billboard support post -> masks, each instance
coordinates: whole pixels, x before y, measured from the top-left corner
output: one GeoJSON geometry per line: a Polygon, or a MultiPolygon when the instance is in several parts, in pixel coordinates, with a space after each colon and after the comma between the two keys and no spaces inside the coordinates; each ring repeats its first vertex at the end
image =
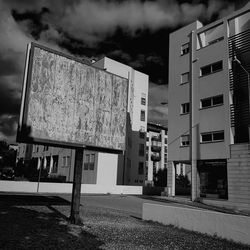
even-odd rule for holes
{"type": "Polygon", "coordinates": [[[80,216],[80,206],[81,190],[82,170],[83,163],[84,149],[82,148],[76,148],[75,153],[74,175],[73,183],[72,196],[71,206],[70,223],[75,224],[81,224],[82,222],[80,216]]]}

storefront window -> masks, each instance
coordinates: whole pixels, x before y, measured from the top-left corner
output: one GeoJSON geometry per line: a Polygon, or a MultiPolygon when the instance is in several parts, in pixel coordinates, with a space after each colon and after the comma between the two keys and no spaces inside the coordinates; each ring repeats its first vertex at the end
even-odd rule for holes
{"type": "Polygon", "coordinates": [[[198,168],[200,175],[200,196],[205,198],[226,199],[228,198],[227,177],[227,164],[226,160],[200,160],[202,161],[198,161],[198,168]]]}

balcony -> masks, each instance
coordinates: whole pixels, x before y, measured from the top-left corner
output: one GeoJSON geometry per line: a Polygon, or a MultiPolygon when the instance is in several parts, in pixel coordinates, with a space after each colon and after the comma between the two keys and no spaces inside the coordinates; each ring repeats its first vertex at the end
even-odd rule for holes
{"type": "Polygon", "coordinates": [[[248,77],[250,70],[250,62],[249,58],[250,48],[250,29],[248,29],[229,37],[228,42],[229,56],[232,60],[232,66],[229,72],[230,90],[232,94],[233,98],[233,102],[230,106],[231,127],[234,128],[234,143],[244,143],[249,142],[249,129],[250,119],[249,114],[250,110],[249,99],[249,81],[248,77]],[[237,58],[237,60],[234,59],[237,58]]]}
{"type": "Polygon", "coordinates": [[[151,161],[158,162],[162,159],[161,158],[160,154],[152,154],[151,157],[151,161]]]}
{"type": "Polygon", "coordinates": [[[154,152],[161,152],[161,146],[156,145],[152,145],[151,147],[151,151],[154,152]]]}

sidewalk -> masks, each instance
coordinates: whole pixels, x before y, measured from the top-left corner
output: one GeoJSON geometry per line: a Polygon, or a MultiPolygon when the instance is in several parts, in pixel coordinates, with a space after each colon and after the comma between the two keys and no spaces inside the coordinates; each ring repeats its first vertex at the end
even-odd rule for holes
{"type": "Polygon", "coordinates": [[[161,196],[155,196],[155,200],[156,199],[162,202],[165,201],[169,202],[173,202],[177,204],[187,205],[188,206],[202,209],[219,212],[230,214],[241,215],[246,216],[250,216],[250,211],[244,211],[235,210],[227,208],[220,207],[216,206],[208,205],[201,202],[195,202],[191,201],[190,197],[186,196],[177,196],[173,197],[161,196]]]}

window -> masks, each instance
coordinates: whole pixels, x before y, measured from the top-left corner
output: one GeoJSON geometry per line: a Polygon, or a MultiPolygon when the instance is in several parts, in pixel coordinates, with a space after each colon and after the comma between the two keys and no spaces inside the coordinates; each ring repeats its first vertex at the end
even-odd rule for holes
{"type": "Polygon", "coordinates": [[[53,161],[53,165],[52,168],[51,173],[57,173],[58,169],[58,155],[56,155],[52,157],[53,161]]]}
{"type": "Polygon", "coordinates": [[[181,114],[188,114],[190,111],[190,104],[188,103],[183,103],[185,104],[181,104],[181,114]]]}
{"type": "Polygon", "coordinates": [[[214,107],[212,106],[222,105],[223,103],[223,95],[219,95],[217,96],[211,97],[209,98],[201,99],[200,104],[201,108],[214,107]]]}
{"type": "Polygon", "coordinates": [[[140,131],[139,133],[139,137],[142,139],[146,138],[145,137],[145,133],[140,131]]]}
{"type": "Polygon", "coordinates": [[[146,105],[146,98],[145,97],[141,97],[141,105],[146,105]]]}
{"type": "Polygon", "coordinates": [[[88,170],[89,166],[90,155],[88,154],[86,154],[85,157],[84,166],[84,170],[88,170]]]}
{"type": "Polygon", "coordinates": [[[139,144],[139,156],[144,156],[144,144],[139,144]]]}
{"type": "Polygon", "coordinates": [[[223,69],[223,65],[222,61],[218,61],[218,62],[202,67],[201,67],[200,71],[200,75],[203,76],[211,74],[222,70],[223,69]]]}
{"type": "Polygon", "coordinates": [[[63,159],[63,166],[66,167],[71,165],[71,161],[70,163],[71,157],[69,156],[64,156],[63,159]]]}
{"type": "Polygon", "coordinates": [[[168,143],[168,139],[166,137],[164,140],[165,144],[167,144],[168,143]]]}
{"type": "Polygon", "coordinates": [[[188,72],[181,74],[181,84],[188,83],[189,81],[189,72],[188,72]]]}
{"type": "Polygon", "coordinates": [[[84,170],[94,170],[95,158],[95,154],[86,154],[85,157],[84,166],[84,170]]]}
{"type": "Polygon", "coordinates": [[[223,141],[224,139],[224,131],[217,131],[213,132],[203,133],[201,135],[201,142],[210,142],[223,141]]]}
{"type": "Polygon", "coordinates": [[[144,163],[143,162],[139,162],[138,173],[139,175],[143,175],[144,173],[144,163]]]}
{"type": "Polygon", "coordinates": [[[44,146],[44,151],[48,151],[49,147],[50,146],[44,146]]]}
{"type": "Polygon", "coordinates": [[[166,145],[164,148],[164,152],[167,153],[168,149],[168,147],[166,145]]]}
{"type": "Polygon", "coordinates": [[[167,161],[167,154],[164,154],[164,163],[168,162],[167,161]]]}
{"type": "Polygon", "coordinates": [[[207,46],[214,44],[223,40],[224,38],[224,28],[221,22],[220,24],[210,28],[198,34],[197,35],[197,49],[200,49],[207,46]]]}
{"type": "Polygon", "coordinates": [[[145,121],[145,110],[141,110],[140,120],[143,121],[145,121]]]}
{"type": "Polygon", "coordinates": [[[189,53],[189,43],[186,43],[182,45],[181,48],[181,55],[184,55],[189,53]]]}
{"type": "Polygon", "coordinates": [[[181,138],[181,146],[189,146],[189,135],[182,135],[181,138]]]}
{"type": "Polygon", "coordinates": [[[63,160],[63,166],[66,166],[66,157],[64,155],[63,160]]]}
{"type": "Polygon", "coordinates": [[[95,154],[90,154],[90,161],[89,166],[89,170],[94,170],[95,156],[95,154]]]}

